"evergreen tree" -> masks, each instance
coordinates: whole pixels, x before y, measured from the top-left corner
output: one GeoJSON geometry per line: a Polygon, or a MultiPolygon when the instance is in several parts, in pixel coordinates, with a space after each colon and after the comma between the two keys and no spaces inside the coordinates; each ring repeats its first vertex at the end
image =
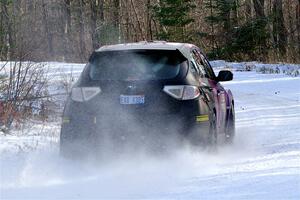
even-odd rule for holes
{"type": "MultiPolygon", "coordinates": [[[[266,50],[267,48],[265,42],[269,37],[270,36],[268,32],[266,30],[266,21],[261,19],[254,19],[252,20],[247,22],[239,27],[236,28],[233,33],[233,38],[231,43],[224,47],[224,51],[229,52],[227,53],[231,54],[231,59],[238,60],[257,60],[258,56],[261,52],[264,45],[266,50]]],[[[258,59],[262,60],[265,59],[261,57],[258,59]]]]}
{"type": "Polygon", "coordinates": [[[209,53],[209,56],[213,58],[226,58],[230,56],[228,51],[223,51],[225,47],[229,45],[232,41],[233,31],[237,23],[236,16],[232,16],[232,12],[236,12],[238,4],[237,5],[237,0],[205,0],[205,7],[210,11],[208,16],[204,19],[210,24],[211,29],[209,33],[199,34],[202,36],[209,37],[212,47],[212,52],[209,53]],[[218,27],[219,31],[216,31],[216,27],[218,27]],[[218,43],[215,41],[219,41],[218,43]]]}
{"type": "Polygon", "coordinates": [[[230,60],[247,59],[258,59],[254,56],[259,54],[266,55],[261,53],[266,46],[266,42],[269,37],[269,34],[266,29],[267,22],[267,18],[257,7],[257,12],[259,13],[257,17],[249,20],[244,24],[239,25],[237,21],[236,10],[238,9],[239,5],[237,0],[206,0],[205,2],[206,8],[210,10],[210,15],[206,17],[206,21],[210,24],[211,29],[209,33],[203,34],[201,36],[207,37],[211,40],[212,50],[208,55],[212,58],[225,59],[230,60]]]}
{"type": "Polygon", "coordinates": [[[160,2],[154,6],[153,7],[154,15],[157,19],[162,27],[162,31],[160,33],[158,37],[165,40],[181,41],[183,42],[188,40],[189,33],[186,32],[185,27],[194,21],[190,15],[191,10],[195,7],[191,1],[192,0],[160,0],[160,2]]]}

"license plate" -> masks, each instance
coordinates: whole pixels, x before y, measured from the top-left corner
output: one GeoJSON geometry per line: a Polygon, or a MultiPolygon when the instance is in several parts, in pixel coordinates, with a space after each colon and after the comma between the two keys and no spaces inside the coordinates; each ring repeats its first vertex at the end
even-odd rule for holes
{"type": "Polygon", "coordinates": [[[145,103],[145,99],[144,95],[120,95],[120,104],[143,104],[145,103]]]}

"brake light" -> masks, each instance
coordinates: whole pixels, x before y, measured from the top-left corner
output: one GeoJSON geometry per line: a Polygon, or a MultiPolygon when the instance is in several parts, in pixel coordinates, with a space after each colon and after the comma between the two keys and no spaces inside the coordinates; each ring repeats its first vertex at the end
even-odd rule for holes
{"type": "Polygon", "coordinates": [[[200,92],[198,88],[195,86],[183,85],[180,85],[176,86],[164,86],[163,91],[174,98],[180,100],[190,100],[198,98],[200,96],[200,92]]]}
{"type": "Polygon", "coordinates": [[[101,89],[98,87],[74,87],[76,88],[72,88],[71,97],[72,100],[80,102],[87,101],[91,99],[101,92],[101,89]]]}

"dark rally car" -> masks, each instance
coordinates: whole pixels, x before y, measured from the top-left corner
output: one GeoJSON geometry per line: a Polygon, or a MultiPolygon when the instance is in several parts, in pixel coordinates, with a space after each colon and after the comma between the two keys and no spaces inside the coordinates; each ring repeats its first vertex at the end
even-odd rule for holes
{"type": "Polygon", "coordinates": [[[114,45],[101,47],[92,54],[78,81],[73,88],[65,106],[61,131],[60,150],[63,155],[89,151],[105,153],[111,150],[121,149],[126,146],[134,150],[139,146],[147,146],[153,148],[159,148],[170,144],[174,141],[175,146],[184,141],[196,145],[215,145],[219,141],[232,142],[234,135],[234,100],[231,92],[224,89],[219,82],[232,80],[233,74],[229,71],[220,71],[217,77],[201,49],[193,44],[158,42],[144,42],[114,45]]]}

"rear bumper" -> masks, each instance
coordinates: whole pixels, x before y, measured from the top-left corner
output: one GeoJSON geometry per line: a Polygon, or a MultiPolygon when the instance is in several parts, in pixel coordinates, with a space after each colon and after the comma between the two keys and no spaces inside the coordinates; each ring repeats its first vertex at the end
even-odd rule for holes
{"type": "Polygon", "coordinates": [[[92,117],[81,119],[65,119],[61,130],[60,151],[62,155],[68,158],[85,158],[90,155],[94,157],[95,155],[99,158],[106,158],[106,156],[127,154],[130,155],[142,152],[161,155],[161,153],[170,152],[174,149],[178,149],[183,144],[187,141],[191,144],[197,144],[206,136],[209,131],[209,121],[201,122],[197,122],[197,116],[184,117],[176,115],[168,115],[136,117],[130,116],[109,116],[104,116],[92,117]]]}
{"type": "Polygon", "coordinates": [[[87,136],[92,135],[117,134],[135,132],[143,132],[147,133],[152,132],[162,133],[177,130],[179,131],[185,128],[185,125],[187,120],[185,117],[181,117],[177,115],[153,115],[135,116],[125,115],[119,114],[121,115],[105,115],[91,116],[87,116],[64,117],[62,127],[62,132],[72,133],[75,137],[85,135],[87,136]]]}
{"type": "Polygon", "coordinates": [[[209,121],[205,120],[199,121],[199,116],[191,115],[156,115],[132,116],[119,114],[121,115],[105,115],[91,116],[64,118],[61,130],[61,140],[85,140],[87,139],[100,141],[105,139],[114,140],[120,140],[121,142],[125,140],[134,140],[134,138],[139,138],[146,139],[153,138],[172,138],[185,137],[196,132],[208,133],[209,121]]]}

